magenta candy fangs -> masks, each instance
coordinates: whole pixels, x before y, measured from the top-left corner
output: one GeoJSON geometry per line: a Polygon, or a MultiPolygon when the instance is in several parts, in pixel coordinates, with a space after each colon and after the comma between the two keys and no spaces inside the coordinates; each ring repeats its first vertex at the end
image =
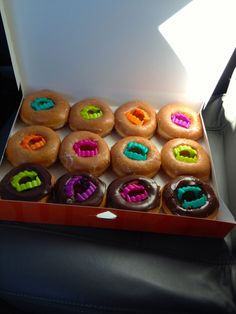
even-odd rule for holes
{"type": "Polygon", "coordinates": [[[75,143],[74,142],[73,148],[76,153],[79,157],[93,157],[97,155],[98,153],[98,145],[97,141],[89,139],[84,139],[79,141],[75,143]]]}
{"type": "Polygon", "coordinates": [[[176,113],[171,115],[171,121],[175,124],[181,127],[188,129],[190,126],[191,121],[190,120],[188,117],[181,113],[176,113]]]}
{"type": "Polygon", "coordinates": [[[143,185],[139,184],[128,184],[128,185],[124,187],[122,191],[120,193],[123,199],[129,202],[141,202],[148,198],[148,193],[143,185]]]}

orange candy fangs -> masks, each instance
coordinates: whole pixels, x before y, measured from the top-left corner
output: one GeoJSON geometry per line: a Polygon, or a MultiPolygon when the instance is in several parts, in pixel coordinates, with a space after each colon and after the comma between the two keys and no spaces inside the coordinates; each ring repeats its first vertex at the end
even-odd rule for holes
{"type": "Polygon", "coordinates": [[[141,126],[146,123],[146,122],[150,120],[150,118],[147,112],[140,108],[135,108],[133,112],[126,112],[125,114],[128,120],[132,123],[136,125],[141,125],[141,126]]]}
{"type": "Polygon", "coordinates": [[[22,146],[27,149],[32,150],[36,150],[42,147],[46,144],[46,140],[40,135],[32,134],[34,135],[28,135],[22,140],[21,145],[22,146]]]}

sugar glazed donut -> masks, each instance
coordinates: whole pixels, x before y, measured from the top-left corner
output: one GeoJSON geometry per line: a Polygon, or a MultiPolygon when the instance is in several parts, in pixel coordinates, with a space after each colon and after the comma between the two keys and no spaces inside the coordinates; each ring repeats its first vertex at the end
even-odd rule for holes
{"type": "Polygon", "coordinates": [[[53,197],[53,201],[57,203],[67,204],[71,205],[92,206],[96,206],[100,207],[105,206],[105,196],[106,186],[104,182],[98,178],[88,173],[78,173],[77,175],[73,175],[68,173],[60,177],[57,181],[54,187],[53,197]]]}
{"type": "Polygon", "coordinates": [[[214,191],[210,185],[192,176],[181,176],[169,182],[163,187],[162,194],[162,206],[165,213],[174,215],[195,217],[212,219],[216,218],[219,206],[219,202],[216,195],[214,191]]]}
{"type": "Polygon", "coordinates": [[[161,160],[159,152],[157,148],[151,141],[147,139],[142,137],[131,136],[122,139],[115,144],[111,149],[111,160],[112,168],[116,175],[120,177],[133,174],[141,175],[149,177],[154,177],[159,170],[161,164],[161,160]]]}
{"type": "Polygon", "coordinates": [[[109,166],[110,162],[110,153],[109,148],[106,142],[98,135],[94,133],[86,131],[75,131],[66,136],[63,140],[60,148],[59,157],[62,164],[71,174],[76,174],[81,171],[90,173],[93,175],[98,176],[102,174],[109,166]]]}
{"type": "Polygon", "coordinates": [[[175,103],[169,104],[161,108],[157,115],[157,133],[162,137],[167,140],[175,138],[186,138],[194,140],[197,140],[202,137],[203,133],[202,123],[201,122],[200,115],[186,105],[175,103]]]}
{"type": "Polygon", "coordinates": [[[123,137],[130,136],[139,136],[147,138],[151,138],[156,130],[156,111],[151,105],[146,102],[142,101],[131,101],[120,106],[115,112],[115,128],[118,134],[123,137]]]}
{"type": "Polygon", "coordinates": [[[46,202],[52,189],[54,179],[48,171],[42,166],[33,164],[27,163],[14,168],[9,171],[3,178],[0,183],[0,195],[2,199],[13,200],[27,201],[42,202],[46,202]]]}
{"type": "Polygon", "coordinates": [[[41,165],[45,167],[49,167],[56,161],[60,145],[60,139],[57,133],[48,127],[35,125],[36,126],[29,126],[21,129],[9,138],[6,149],[6,156],[9,161],[13,166],[17,166],[24,163],[33,163],[41,165]]]}
{"type": "Polygon", "coordinates": [[[168,141],[163,147],[161,151],[161,162],[163,170],[167,173],[170,177],[175,178],[181,175],[191,175],[197,177],[202,180],[207,181],[210,175],[211,167],[210,160],[208,154],[205,150],[200,144],[192,140],[179,138],[168,141]]]}
{"type": "Polygon", "coordinates": [[[112,131],[114,124],[114,115],[107,103],[99,99],[85,99],[73,105],[70,112],[69,119],[69,126],[73,131],[80,130],[88,131],[93,132],[103,137],[107,135],[112,131]]]}
{"type": "Polygon", "coordinates": [[[160,188],[154,180],[143,176],[134,175],[130,175],[122,178],[118,178],[113,181],[108,187],[107,192],[107,199],[106,206],[113,208],[129,210],[138,211],[154,211],[158,212],[161,206],[161,195],[160,188]]]}
{"type": "Polygon", "coordinates": [[[23,121],[24,122],[29,125],[41,125],[49,127],[53,129],[58,129],[64,126],[67,121],[69,113],[70,107],[69,103],[63,96],[58,93],[48,90],[42,90],[37,92],[36,92],[29,95],[24,98],[20,111],[20,116],[23,121]]]}

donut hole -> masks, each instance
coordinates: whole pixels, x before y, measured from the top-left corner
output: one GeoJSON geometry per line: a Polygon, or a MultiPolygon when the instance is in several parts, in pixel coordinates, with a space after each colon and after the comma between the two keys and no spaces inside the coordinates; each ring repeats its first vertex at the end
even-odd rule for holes
{"type": "Polygon", "coordinates": [[[191,157],[191,155],[189,151],[185,150],[184,150],[180,152],[180,156],[189,157],[191,157]]]}
{"type": "Polygon", "coordinates": [[[28,182],[31,182],[36,179],[37,175],[36,175],[32,177],[26,176],[24,177],[19,180],[19,184],[24,184],[28,182]]]}
{"type": "Polygon", "coordinates": [[[90,183],[88,179],[84,178],[82,178],[78,183],[78,181],[73,185],[73,189],[75,194],[79,193],[83,193],[87,191],[90,185],[90,183]]]}

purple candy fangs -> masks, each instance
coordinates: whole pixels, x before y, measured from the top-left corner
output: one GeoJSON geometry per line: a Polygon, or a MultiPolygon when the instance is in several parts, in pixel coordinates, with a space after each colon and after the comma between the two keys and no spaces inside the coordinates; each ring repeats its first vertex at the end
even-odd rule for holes
{"type": "Polygon", "coordinates": [[[190,119],[183,114],[181,113],[176,113],[171,115],[171,121],[175,124],[181,127],[188,129],[190,127],[190,123],[191,123],[190,119]]]}
{"type": "Polygon", "coordinates": [[[148,198],[148,193],[144,186],[140,184],[131,183],[127,185],[126,185],[120,193],[123,199],[127,201],[128,202],[141,202],[148,198]]]}
{"type": "Polygon", "coordinates": [[[84,177],[80,176],[74,176],[66,182],[65,189],[65,193],[67,198],[72,199],[76,199],[76,201],[81,202],[85,201],[91,197],[91,196],[95,191],[97,187],[89,180],[84,177]]]}
{"type": "Polygon", "coordinates": [[[97,141],[89,139],[84,139],[79,141],[75,143],[74,142],[73,148],[76,153],[79,157],[93,157],[97,155],[98,153],[98,145],[97,141]]]}

